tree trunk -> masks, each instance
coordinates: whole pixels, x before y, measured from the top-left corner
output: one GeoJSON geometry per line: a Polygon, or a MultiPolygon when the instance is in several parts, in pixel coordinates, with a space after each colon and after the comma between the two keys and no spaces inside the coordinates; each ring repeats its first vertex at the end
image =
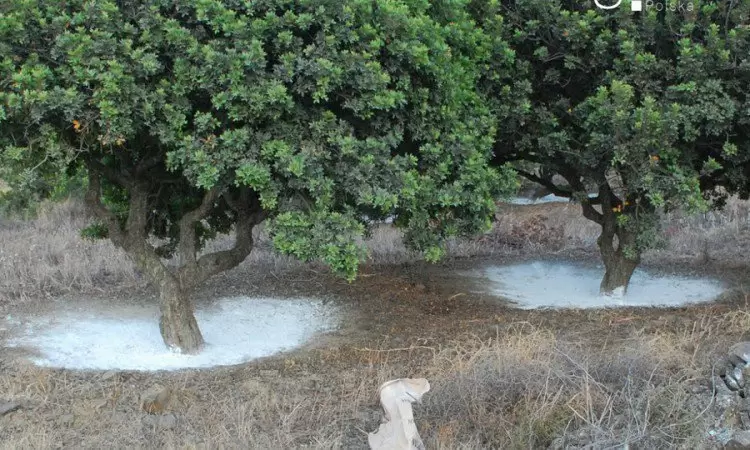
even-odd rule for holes
{"type": "Polygon", "coordinates": [[[638,261],[626,258],[621,252],[614,252],[606,254],[602,251],[602,256],[605,267],[605,273],[600,285],[600,294],[617,296],[626,294],[632,275],[638,264],[638,261]]]}
{"type": "Polygon", "coordinates": [[[159,284],[160,298],[160,331],[165,344],[171,349],[180,353],[193,354],[198,353],[204,345],[204,341],[193,312],[193,307],[188,297],[179,286],[179,281],[172,279],[166,279],[159,284]]]}
{"type": "Polygon", "coordinates": [[[634,252],[635,235],[617,226],[614,222],[610,223],[605,216],[601,234],[598,240],[600,251],[605,268],[605,273],[600,285],[600,293],[604,295],[622,296],[626,294],[630,280],[636,268],[640,262],[640,253],[627,256],[625,248],[630,246],[630,253],[634,252]]]}
{"type": "Polygon", "coordinates": [[[200,204],[196,209],[186,212],[179,220],[180,234],[178,253],[184,262],[178,269],[170,269],[161,260],[156,250],[148,241],[149,234],[148,213],[151,207],[149,203],[151,185],[148,180],[129,180],[114,174],[115,182],[129,191],[128,215],[124,227],[121,220],[104,205],[101,198],[101,170],[107,171],[103,165],[89,162],[89,184],[86,196],[86,202],[99,218],[106,222],[111,242],[124,250],[133,259],[135,264],[160,291],[160,330],[164,343],[172,350],[190,354],[197,353],[202,349],[204,342],[187,293],[214,275],[238,265],[245,259],[252,249],[252,228],[265,219],[265,213],[261,207],[259,198],[248,188],[242,188],[236,196],[215,188],[206,191],[200,204]],[[196,224],[208,214],[221,194],[236,214],[235,229],[235,244],[233,248],[203,255],[197,259],[196,224]]]}

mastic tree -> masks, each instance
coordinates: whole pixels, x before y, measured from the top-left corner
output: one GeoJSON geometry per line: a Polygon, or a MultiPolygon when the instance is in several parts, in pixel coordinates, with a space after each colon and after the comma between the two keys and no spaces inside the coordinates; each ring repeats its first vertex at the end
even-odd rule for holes
{"type": "Polygon", "coordinates": [[[99,219],[101,232],[129,254],[160,293],[162,335],[167,346],[185,352],[197,352],[204,343],[189,300],[190,292],[213,275],[238,265],[252,251],[254,227],[265,221],[276,249],[304,260],[322,260],[335,272],[352,280],[365,251],[360,243],[369,219],[394,215],[408,245],[432,260],[442,257],[446,238],[488,230],[497,194],[514,186],[512,171],[489,167],[496,119],[476,90],[478,70],[490,57],[488,38],[471,23],[462,4],[406,0],[340,2],[331,0],[185,1],[17,1],[0,3],[0,142],[5,159],[29,170],[41,161],[58,161],[65,167],[82,167],[88,178],[86,202],[99,219]],[[202,255],[202,245],[217,234],[232,231],[235,237],[232,249],[202,255]]]}
{"type": "MultiPolygon", "coordinates": [[[[750,32],[750,3],[696,0],[680,8],[648,7],[642,12],[631,12],[627,0],[617,10],[605,11],[597,8],[593,1],[520,0],[475,2],[472,10],[482,28],[498,30],[510,56],[503,60],[520,79],[528,79],[527,103],[520,102],[514,122],[500,116],[496,144],[496,162],[525,161],[517,169],[520,174],[543,185],[555,194],[573,198],[581,203],[584,216],[602,226],[598,244],[606,270],[600,287],[603,293],[625,292],[643,251],[660,243],[658,214],[666,209],[701,210],[707,206],[701,191],[701,180],[716,180],[719,171],[735,172],[721,165],[737,154],[748,155],[748,63],[750,32]],[[535,171],[524,170],[530,162],[540,168],[535,171]]],[[[500,104],[494,109],[501,111],[506,99],[495,94],[504,88],[492,86],[498,74],[491,69],[479,86],[500,104]]]]}

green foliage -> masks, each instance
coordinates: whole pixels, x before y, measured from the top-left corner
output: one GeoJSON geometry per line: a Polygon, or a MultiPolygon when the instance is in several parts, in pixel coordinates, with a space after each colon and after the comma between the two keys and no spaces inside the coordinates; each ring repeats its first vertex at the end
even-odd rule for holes
{"type": "Polygon", "coordinates": [[[103,224],[99,222],[95,222],[80,230],[80,235],[85,239],[94,240],[108,238],[108,231],[107,227],[103,224]]]}
{"type": "MultiPolygon", "coordinates": [[[[513,51],[514,58],[505,59],[520,79],[529,80],[527,95],[529,106],[517,99],[518,120],[508,122],[504,114],[499,117],[496,148],[506,150],[495,158],[500,163],[510,160],[532,162],[541,167],[542,181],[551,182],[551,174],[560,174],[570,182],[569,194],[587,203],[587,192],[608,190],[612,195],[592,200],[593,204],[604,201],[601,222],[615,220],[619,231],[638,234],[630,254],[636,254],[659,243],[656,216],[660,210],[678,207],[693,211],[707,208],[701,191],[733,178],[742,183],[750,152],[750,28],[748,24],[750,5],[746,2],[693,1],[695,12],[649,9],[635,14],[625,7],[605,12],[594,7],[591,1],[578,3],[544,0],[529,0],[515,3],[479,2],[477,19],[487,29],[495,30],[513,51]]],[[[502,110],[508,99],[502,95],[508,71],[491,67],[482,90],[496,100],[495,110],[502,110]]]]}
{"type": "Polygon", "coordinates": [[[179,219],[199,205],[207,189],[217,189],[221,194],[197,229],[198,245],[217,232],[227,231],[238,218],[229,201],[248,187],[260,201],[278,249],[304,259],[320,259],[350,279],[364,253],[357,243],[364,232],[364,216],[376,218],[394,215],[406,232],[408,246],[424,251],[431,260],[440,256],[446,238],[485,230],[494,210],[493,200],[514,184],[509,168],[488,168],[497,115],[475,88],[485,68],[500,63],[494,58],[500,49],[509,60],[513,55],[496,36],[475,27],[464,2],[399,0],[342,2],[329,0],[189,1],[42,1],[5,2],[0,13],[0,144],[4,158],[15,158],[19,166],[38,173],[35,162],[44,160],[61,167],[94,171],[103,177],[104,204],[125,226],[135,188],[148,191],[148,233],[167,240],[165,255],[179,248],[179,219]]]}

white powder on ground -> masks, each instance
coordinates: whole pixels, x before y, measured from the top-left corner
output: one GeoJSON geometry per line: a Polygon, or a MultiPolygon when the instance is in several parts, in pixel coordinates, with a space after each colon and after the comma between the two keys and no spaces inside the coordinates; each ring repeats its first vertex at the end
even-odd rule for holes
{"type": "Polygon", "coordinates": [[[570,198],[558,196],[553,194],[550,194],[545,196],[534,199],[525,197],[515,197],[510,200],[509,203],[517,205],[529,205],[547,203],[566,203],[570,202],[570,198]]]}
{"type": "Polygon", "coordinates": [[[599,287],[604,272],[603,268],[593,268],[571,263],[545,262],[532,262],[506,266],[494,266],[486,268],[484,275],[490,280],[492,293],[512,301],[518,308],[529,309],[548,307],[555,308],[566,308],[638,307],[651,306],[671,307],[694,303],[712,301],[724,291],[720,282],[708,279],[699,279],[676,276],[662,276],[650,274],[642,270],[636,270],[627,291],[624,296],[621,288],[610,296],[599,295],[599,287]]]}
{"type": "MultiPolygon", "coordinates": [[[[571,198],[559,196],[552,194],[548,194],[548,195],[534,199],[535,198],[521,197],[515,197],[509,200],[508,203],[519,205],[531,205],[549,203],[567,203],[571,202],[571,198]]],[[[590,193],[587,195],[591,198],[596,198],[598,194],[594,193],[590,193]]]]}
{"type": "Polygon", "coordinates": [[[186,355],[172,352],[164,345],[159,331],[157,307],[127,307],[97,311],[95,304],[84,310],[61,310],[48,315],[28,318],[18,335],[9,339],[8,346],[27,348],[37,355],[30,360],[41,366],[76,369],[123,370],[170,370],[239,364],[257,358],[271,355],[303,344],[316,333],[331,329],[334,325],[334,312],[319,301],[304,299],[280,299],[238,297],[222,299],[210,307],[196,311],[196,317],[206,342],[204,349],[197,355],[186,355]]]}

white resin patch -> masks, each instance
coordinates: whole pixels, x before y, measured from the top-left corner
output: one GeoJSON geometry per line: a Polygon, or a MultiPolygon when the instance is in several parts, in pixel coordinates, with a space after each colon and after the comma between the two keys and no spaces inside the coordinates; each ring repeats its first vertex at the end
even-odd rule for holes
{"type": "Polygon", "coordinates": [[[489,267],[485,269],[485,276],[490,280],[492,293],[514,302],[518,308],[529,309],[549,307],[558,308],[644,307],[649,306],[671,307],[715,300],[724,290],[721,284],[714,280],[650,274],[642,270],[636,270],[625,295],[622,288],[608,296],[600,295],[598,290],[605,269],[588,267],[570,263],[544,262],[532,262],[514,265],[489,267]]]}
{"type": "Polygon", "coordinates": [[[77,310],[69,309],[23,320],[22,331],[6,344],[11,347],[23,347],[37,354],[30,360],[41,366],[76,369],[123,370],[173,370],[238,364],[299,346],[311,338],[315,333],[331,329],[334,324],[334,313],[319,301],[304,299],[279,299],[237,297],[218,300],[213,306],[196,311],[196,317],[206,342],[204,350],[197,355],[185,355],[170,351],[164,344],[159,332],[157,307],[127,307],[96,310],[96,305],[77,310]]]}

